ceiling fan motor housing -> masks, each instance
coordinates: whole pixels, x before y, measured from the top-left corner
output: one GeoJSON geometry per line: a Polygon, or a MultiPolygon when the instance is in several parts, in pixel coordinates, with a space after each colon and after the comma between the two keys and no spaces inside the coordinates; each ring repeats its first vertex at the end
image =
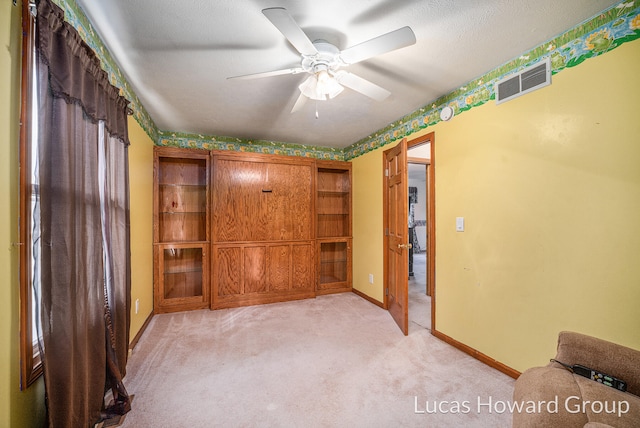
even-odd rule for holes
{"type": "Polygon", "coordinates": [[[308,73],[315,74],[321,71],[334,72],[338,70],[338,68],[344,65],[339,56],[340,51],[336,46],[324,40],[320,39],[313,42],[313,44],[319,53],[312,55],[302,55],[301,67],[308,73]]]}

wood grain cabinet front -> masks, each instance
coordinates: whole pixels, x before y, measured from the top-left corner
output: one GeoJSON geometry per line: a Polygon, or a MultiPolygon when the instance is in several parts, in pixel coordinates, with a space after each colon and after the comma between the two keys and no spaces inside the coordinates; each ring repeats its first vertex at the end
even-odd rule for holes
{"type": "Polygon", "coordinates": [[[208,243],[179,243],[177,244],[160,244],[155,246],[156,272],[156,285],[154,302],[156,313],[172,312],[177,311],[209,308],[209,272],[208,243]]]}
{"type": "Polygon", "coordinates": [[[259,304],[314,297],[314,247],[312,241],[298,241],[294,242],[280,242],[233,244],[213,245],[212,309],[259,304]]]}
{"type": "Polygon", "coordinates": [[[267,158],[256,158],[252,161],[229,156],[214,156],[213,191],[212,205],[213,221],[212,235],[214,242],[280,241],[309,240],[313,238],[313,201],[312,197],[313,175],[312,164],[305,160],[301,163],[279,162],[271,161],[267,158]]]}
{"type": "Polygon", "coordinates": [[[351,272],[352,268],[351,252],[351,238],[335,239],[317,240],[317,294],[325,294],[351,290],[352,278],[351,272]]]}
{"type": "Polygon", "coordinates": [[[307,298],[322,294],[350,291],[352,286],[351,235],[351,164],[347,162],[328,161],[297,157],[162,147],[154,147],[154,311],[158,313],[205,308],[218,309],[307,298]]]}
{"type": "Polygon", "coordinates": [[[154,147],[154,222],[153,226],[154,244],[154,312],[160,313],[209,307],[209,207],[210,155],[209,151],[161,147],[154,147]]]}
{"type": "Polygon", "coordinates": [[[315,282],[314,199],[313,190],[315,186],[314,160],[270,155],[246,154],[225,154],[214,154],[212,180],[212,229],[211,234],[213,242],[211,299],[212,309],[249,305],[314,297],[315,282]]]}
{"type": "Polygon", "coordinates": [[[317,294],[324,294],[348,291],[352,290],[352,255],[351,244],[352,240],[351,207],[351,164],[345,162],[327,161],[317,161],[316,165],[317,183],[316,200],[317,248],[317,283],[316,288],[317,294]]]}

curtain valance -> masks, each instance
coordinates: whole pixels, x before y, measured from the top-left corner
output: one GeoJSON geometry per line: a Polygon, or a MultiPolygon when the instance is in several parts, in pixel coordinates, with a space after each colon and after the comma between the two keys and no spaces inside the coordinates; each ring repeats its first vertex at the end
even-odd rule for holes
{"type": "Polygon", "coordinates": [[[110,83],[108,75],[101,67],[101,62],[95,53],[81,38],[76,29],[64,20],[64,11],[49,0],[39,0],[37,8],[37,33],[36,48],[43,62],[49,65],[49,73],[50,87],[54,96],[63,97],[69,102],[81,104],[86,115],[93,121],[104,120],[108,131],[128,145],[127,126],[128,100],[120,95],[119,89],[110,83]]]}

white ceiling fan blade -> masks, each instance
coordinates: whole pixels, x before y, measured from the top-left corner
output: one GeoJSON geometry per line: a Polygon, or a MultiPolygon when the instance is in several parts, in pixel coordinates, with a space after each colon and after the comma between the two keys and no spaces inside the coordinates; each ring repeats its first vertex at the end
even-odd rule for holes
{"type": "Polygon", "coordinates": [[[301,68],[296,66],[296,68],[292,68],[265,72],[250,74],[238,76],[229,77],[226,79],[251,79],[268,77],[287,74],[297,74],[305,71],[301,68]]]}
{"type": "Polygon", "coordinates": [[[295,103],[290,113],[294,113],[302,109],[306,102],[307,98],[303,93],[300,93],[300,94],[295,103]]]}
{"type": "Polygon", "coordinates": [[[356,63],[378,55],[398,49],[415,44],[416,40],[415,34],[410,27],[406,26],[397,30],[387,33],[346,49],[341,52],[340,57],[345,63],[350,64],[356,63]]]}
{"type": "Polygon", "coordinates": [[[373,99],[378,101],[382,101],[388,97],[391,93],[387,90],[371,82],[352,73],[341,71],[335,75],[337,81],[344,86],[349,88],[373,99]]]}
{"type": "Polygon", "coordinates": [[[269,8],[262,10],[263,13],[271,22],[285,37],[302,55],[314,55],[318,53],[316,48],[308,37],[284,8],[275,7],[277,8],[269,8]]]}

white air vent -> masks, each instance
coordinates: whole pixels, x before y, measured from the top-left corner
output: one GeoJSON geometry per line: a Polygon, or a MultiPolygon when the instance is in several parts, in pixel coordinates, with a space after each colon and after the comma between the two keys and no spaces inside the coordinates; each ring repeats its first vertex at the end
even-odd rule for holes
{"type": "Polygon", "coordinates": [[[551,67],[550,58],[547,58],[539,62],[520,71],[516,74],[507,77],[495,83],[496,104],[502,103],[527,93],[551,84],[551,67]]]}

